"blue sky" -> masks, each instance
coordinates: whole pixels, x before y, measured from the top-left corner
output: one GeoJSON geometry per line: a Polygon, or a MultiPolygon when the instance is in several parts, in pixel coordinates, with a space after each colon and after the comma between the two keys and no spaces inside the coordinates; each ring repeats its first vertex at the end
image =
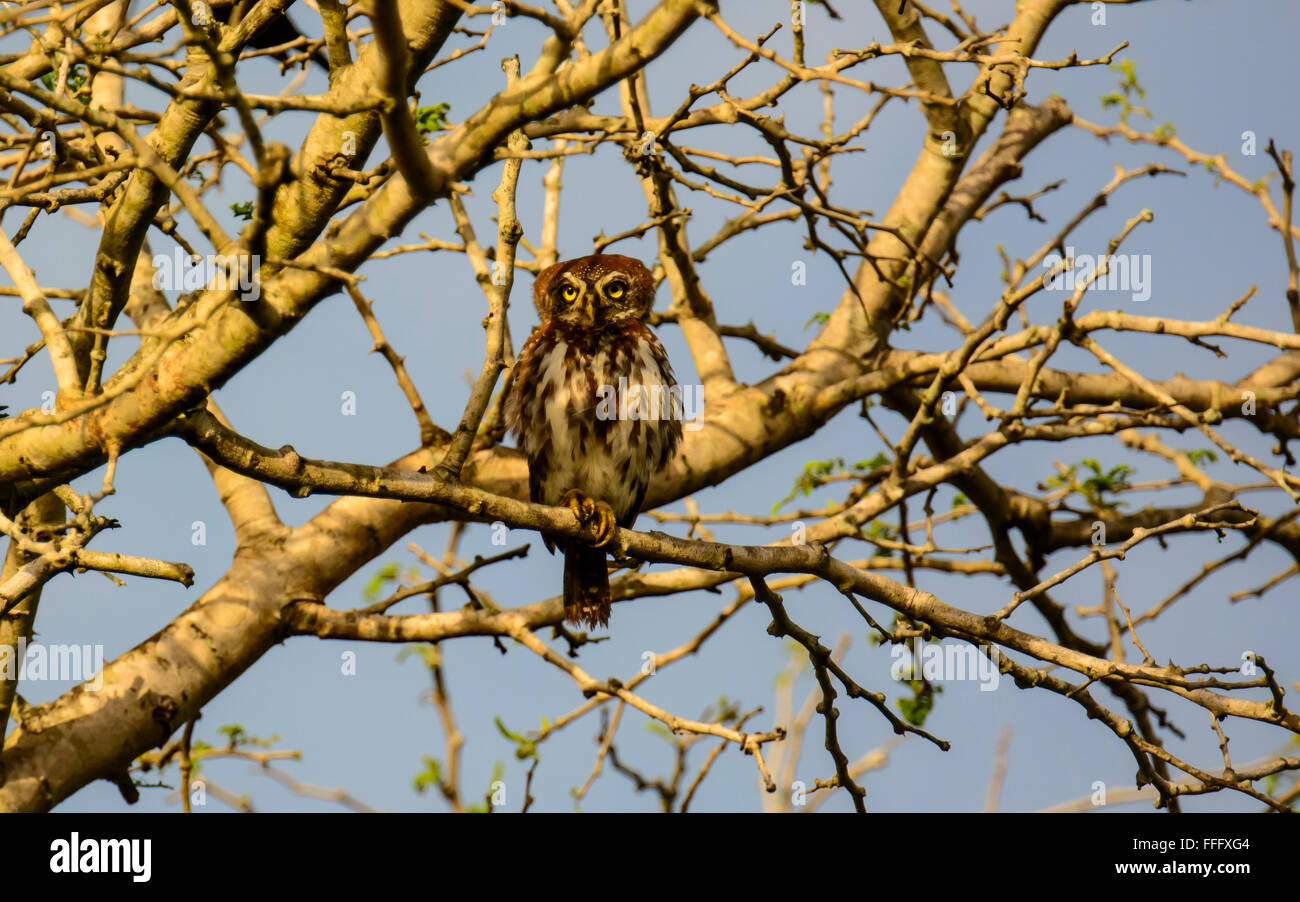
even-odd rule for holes
{"type": "MultiPolygon", "coordinates": [[[[1156,218],[1133,233],[1123,251],[1151,256],[1152,297],[1139,305],[1122,293],[1090,293],[1082,306],[1183,319],[1211,319],[1254,284],[1259,292],[1236,321],[1289,331],[1281,243],[1255,199],[1158,148],[1100,141],[1067,127],[1040,146],[1009,191],[1025,194],[1063,177],[1065,184],[1036,203],[1045,225],[1008,206],[963,230],[952,302],[971,319],[981,318],[1001,294],[999,249],[1027,258],[1112,177],[1114,167],[1158,161],[1188,173],[1129,183],[1072,237],[1079,253],[1100,253],[1128,219],[1148,207],[1156,218]]],[[[1035,57],[1100,56],[1127,40],[1153,119],[1131,121],[1141,129],[1170,121],[1190,147],[1218,154],[1250,180],[1273,171],[1263,146],[1300,147],[1292,56],[1300,5],[1155,0],[1107,7],[1105,26],[1092,25],[1087,3],[1062,13],[1035,57]],[[1245,131],[1258,135],[1258,155],[1240,153],[1245,131]]],[[[388,810],[443,810],[441,798],[411,790],[423,755],[445,755],[425,668],[397,646],[297,638],[273,650],[206,708],[195,735],[216,743],[218,727],[232,722],[304,755],[284,768],[302,781],[345,788],[368,804],[388,810]],[[340,672],[345,652],[357,655],[357,675],[340,672]]],[[[1013,730],[1001,810],[1033,810],[1087,794],[1098,779],[1113,787],[1132,785],[1136,765],[1119,740],[1064,699],[1003,682],[993,693],[970,682],[947,683],[925,728],[953,743],[947,754],[914,737],[895,748],[887,768],[865,777],[870,810],[980,810],[1003,728],[1013,730]]],[[[119,464],[118,493],[102,506],[124,526],[97,539],[94,547],[189,562],[198,573],[193,589],[135,579],[122,589],[97,574],[59,577],[44,591],[37,628],[43,643],[101,643],[110,658],[132,647],[197,598],[229,566],[234,545],[228,521],[197,455],[175,439],[132,452],[119,464]],[[206,546],[191,544],[195,521],[206,523],[206,546]]],[[[268,447],[289,443],[306,456],[380,464],[411,450],[419,436],[412,416],[347,296],[337,294],[214,395],[237,429],[268,447]],[[340,412],[344,392],[356,393],[356,416],[340,412]]],[[[438,422],[455,424],[481,362],[483,297],[464,258],[419,252],[369,263],[362,287],[438,422]]],[[[500,761],[512,811],[522,803],[524,767],[493,724],[497,717],[513,731],[533,729],[583,702],[570,679],[518,646],[503,655],[485,638],[445,644],[451,696],[465,736],[463,793],[480,798],[500,761]]],[[[1289,562],[1268,546],[1240,567],[1215,576],[1139,635],[1158,661],[1229,664],[1249,649],[1265,655],[1288,684],[1299,678],[1295,582],[1258,599],[1229,604],[1229,593],[1261,584],[1289,562]]],[[[800,228],[781,224],[722,246],[700,269],[723,323],[753,322],[793,347],[811,340],[806,321],[836,304],[844,283],[828,256],[803,251],[800,228]],[[807,285],[789,284],[795,260],[808,263],[807,285]]],[[[698,655],[664,669],[642,687],[647,699],[689,718],[725,695],[745,710],[765,706],[750,725],[770,726],[775,682],[789,649],[766,633],[767,611],[748,605],[698,655]]],[[[646,650],[665,651],[687,640],[733,597],[729,590],[617,605],[610,640],[583,650],[582,666],[595,676],[632,676],[646,650]]],[[[702,511],[767,512],[811,458],[872,458],[882,446],[853,406],[817,434],[696,497],[702,511]]],[[[641,186],[613,147],[565,167],[560,257],[590,253],[593,235],[631,229],[645,219],[641,186]]],[[[914,160],[925,125],[916,106],[895,102],[857,143],[866,149],[834,163],[839,202],[883,213],[914,160]]],[[[516,52],[531,66],[541,30],[513,20],[481,51],[420,81],[421,103],[448,101],[458,122],[501,87],[499,60],[516,52]]],[[[1136,612],[1161,600],[1206,562],[1240,545],[1210,535],[1141,546],[1118,565],[1120,598],[1136,612]]],[[[785,595],[791,616],[827,641],[852,636],[846,667],[864,686],[898,697],[888,650],[869,646],[863,624],[830,586],[816,586],[785,595]]],[[[1227,360],[1161,336],[1103,334],[1102,345],[1151,377],[1241,378],[1269,355],[1226,340],[1227,360]]],[[[1084,457],[1136,466],[1138,480],[1168,478],[1172,469],[1108,439],[1007,449],[986,462],[990,476],[1025,490],[1084,457]]],[[[744,56],[704,22],[648,68],[656,114],[674,109],[691,83],[707,84],[744,56]]],[[[583,784],[592,765],[600,722],[593,715],[546,741],[532,789],[538,810],[571,810],[570,788],[583,784]]],[[[97,234],[60,217],[39,223],[21,249],[43,284],[80,288],[88,277],[97,234]]],[[[509,544],[533,543],[528,560],[485,570],[477,582],[503,605],[528,604],[559,592],[562,565],[532,535],[514,533],[509,544]]],[[[1114,89],[1117,73],[1098,68],[1033,72],[1027,84],[1032,103],[1059,92],[1082,119],[1112,124],[1098,97],[1114,89]]],[[[839,3],[842,23],[809,9],[809,61],[821,61],[831,47],[891,40],[869,4],[839,3]]],[[[759,810],[754,763],[731,748],[696,795],[694,810],[759,810]]],[[[208,764],[212,779],[266,810],[335,810],[338,806],[294,796],[241,761],[208,764]]],[[[1001,608],[1011,593],[1003,580],[924,573],[920,584],[950,604],[983,613],[1001,608]]],[[[621,759],[656,777],[670,771],[673,751],[639,713],[627,711],[616,742],[621,759]]],[[[1212,770],[1219,758],[1205,711],[1159,697],[1188,739],[1169,738],[1170,750],[1212,770]]],[[[893,735],[875,709],[840,697],[839,735],[852,760],[893,735]]],[[[607,768],[582,805],[585,810],[654,810],[656,801],[607,768]]],[[[743,35],[762,34],[787,14],[784,0],[723,4],[728,22],[743,35]]],[[[776,111],[792,131],[818,135],[822,96],[812,84],[788,95],[776,111]]],[[[0,395],[13,411],[39,405],[54,381],[43,357],[0,395]]],[[[1250,761],[1279,749],[1281,732],[1230,721],[1234,762],[1250,761]]],[[[543,162],[527,162],[520,181],[519,215],[529,240],[539,237],[543,162]]],[[[416,563],[402,541],[343,585],[328,601],[337,608],[357,606],[366,582],[384,562],[416,563]]],[[[684,196],[692,241],[702,242],[733,212],[708,198],[684,196]]],[[[15,298],[0,298],[0,329],[6,349],[24,347],[38,335],[15,298]]],[[[767,152],[748,132],[715,127],[683,142],[724,151],[767,152]]],[[[493,235],[491,191],[501,170],[485,169],[468,204],[482,241],[493,235]]],[[[420,215],[394,244],[455,235],[445,203],[420,215]]],[[[116,788],[96,782],[60,806],[69,812],[123,808],[116,788]]],[[[814,720],[798,776],[809,783],[834,773],[814,720]]],[[[1094,568],[1053,594],[1071,608],[1100,602],[1100,573],[1094,568]]],[[[895,339],[898,347],[947,349],[955,339],[931,319],[895,339]]],[[[253,196],[232,170],[210,204],[232,232],[240,226],[226,206],[253,196]]],[[[536,322],[526,276],[516,285],[510,321],[517,346],[536,322]]],[[[743,342],[728,342],[740,380],[759,381],[772,366],[743,342]]],[[[271,490],[284,522],[297,525],[320,511],[329,499],[296,500],[271,490]]],[[[720,540],[762,544],[789,534],[781,526],[717,528],[720,540]]],[[[987,534],[973,518],[937,534],[948,547],[984,544],[987,534]]],[[[1259,805],[1237,794],[1186,800],[1187,810],[1255,810],[1259,805]]],[[[696,381],[680,332],[661,329],[681,382],[696,381]]],[[[859,69],[858,76],[891,85],[907,81],[896,57],[859,69]]],[[[743,96],[781,77],[766,64],[741,73],[731,90],[743,96]]],[[[1011,2],[965,2],[985,28],[1009,20],[1011,2]]],[[[837,89],[837,122],[843,127],[875,102],[837,89]]],[[[495,554],[488,526],[472,526],[461,547],[464,556],[495,554]]],[[[267,132],[293,146],[309,120],[299,114],[280,117],[267,132]]],[[[1237,422],[1222,432],[1260,458],[1271,446],[1237,422]]],[[[407,538],[441,555],[449,528],[438,524],[407,538]]],[[[1046,294],[1028,305],[1035,322],[1054,320],[1060,295],[1046,294]]],[[[270,65],[255,68],[248,89],[275,91],[281,78],[270,65]]],[[[32,703],[56,697],[68,684],[28,683],[21,690],[32,703]]],[[[1099,372],[1096,360],[1063,350],[1052,365],[1099,372]]],[[[1233,482],[1260,482],[1257,474],[1220,462],[1210,472],[1233,482]]],[[[654,238],[621,242],[611,251],[651,258],[654,238]]],[[[137,810],[176,810],[157,789],[144,791],[137,810]]],[[[1025,606],[1013,625],[1045,636],[1046,624],[1025,606]]],[[[1053,573],[1082,556],[1078,548],[1051,557],[1043,573],[1053,573]]],[[[118,338],[110,348],[109,368],[128,357],[134,342],[118,338]]],[[[1278,493],[1253,493],[1245,501],[1279,513],[1278,493]]],[[[1160,504],[1189,503],[1198,495],[1185,488],[1159,496],[1160,504]]],[[[902,421],[880,410],[877,421],[897,440],[902,421]]],[[[1204,447],[1203,436],[1165,435],[1177,447],[1204,447]]],[[[1104,635],[1100,620],[1073,621],[1092,639],[1104,635]]],[[[975,70],[952,66],[949,77],[960,90],[975,70]]],[[[617,110],[613,89],[595,99],[594,110],[617,110]]],[[[962,434],[975,435],[984,421],[970,410],[962,434]]],[[[692,750],[691,773],[702,761],[711,739],[692,750]]],[[[797,683],[796,705],[813,685],[806,673],[797,683]]],[[[299,8],[296,18],[314,33],[314,14],[299,8]]],[[[305,90],[324,91],[324,79],[314,72],[305,90]]],[[[950,36],[931,26],[932,40],[947,47],[950,36]]],[[[102,479],[94,472],[75,483],[83,490],[102,479]]],[[[851,808],[843,793],[826,810],[851,808]]],[[[423,611],[417,598],[394,612],[423,611]]],[[[788,54],[788,32],[773,39],[788,54]]],[[[171,251],[155,233],[154,251],[171,251]]],[[[1135,508],[1157,496],[1130,497],[1135,508]]]]}

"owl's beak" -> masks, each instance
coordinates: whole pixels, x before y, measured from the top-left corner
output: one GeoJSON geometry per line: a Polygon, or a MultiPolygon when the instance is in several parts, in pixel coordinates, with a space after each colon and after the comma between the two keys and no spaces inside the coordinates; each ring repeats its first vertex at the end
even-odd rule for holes
{"type": "Polygon", "coordinates": [[[588,294],[583,308],[585,315],[585,319],[588,324],[594,324],[594,313],[593,300],[592,296],[588,294]]]}

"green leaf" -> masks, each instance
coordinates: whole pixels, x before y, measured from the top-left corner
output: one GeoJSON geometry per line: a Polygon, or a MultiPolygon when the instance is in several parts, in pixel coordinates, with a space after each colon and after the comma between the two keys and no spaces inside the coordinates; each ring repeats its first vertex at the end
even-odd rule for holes
{"type": "Polygon", "coordinates": [[[446,129],[448,124],[446,116],[450,109],[450,103],[443,102],[427,106],[416,107],[414,117],[418,132],[425,135],[446,129]]]}
{"type": "Polygon", "coordinates": [[[1044,482],[1050,487],[1070,489],[1070,494],[1081,494],[1092,508],[1099,510],[1115,510],[1127,504],[1123,502],[1107,499],[1105,494],[1121,492],[1131,488],[1130,477],[1136,473],[1135,469],[1126,464],[1120,464],[1107,470],[1095,459],[1085,458],[1078,464],[1070,466],[1065,473],[1048,477],[1044,482]],[[1081,466],[1093,474],[1080,482],[1075,477],[1081,466]]]}
{"type": "MultiPolygon", "coordinates": [[[[806,463],[803,471],[796,479],[790,493],[772,507],[772,514],[778,512],[780,508],[798,496],[809,496],[812,491],[825,483],[829,477],[845,471],[845,460],[839,457],[820,461],[814,460],[806,463]]],[[[858,464],[871,464],[873,461],[862,461],[858,464]]]]}
{"type": "Polygon", "coordinates": [[[367,582],[363,592],[363,599],[372,602],[378,600],[386,583],[397,579],[400,567],[397,562],[390,562],[383,565],[367,582]]]}
{"type": "Polygon", "coordinates": [[[914,727],[922,727],[933,708],[936,695],[942,691],[942,687],[921,679],[912,679],[905,682],[913,692],[912,698],[901,697],[895,701],[906,721],[914,727]]]}
{"type": "Polygon", "coordinates": [[[669,742],[675,742],[675,738],[669,729],[661,723],[657,721],[650,721],[646,723],[646,729],[650,732],[664,739],[669,742]]]}
{"type": "Polygon", "coordinates": [[[416,792],[422,794],[428,789],[440,786],[442,782],[441,765],[439,759],[423,754],[422,759],[423,769],[415,774],[413,783],[416,792]]]}
{"type": "Polygon", "coordinates": [[[889,459],[883,451],[872,458],[858,461],[853,464],[853,470],[860,472],[873,473],[889,464],[889,459]]]}
{"type": "Polygon", "coordinates": [[[495,717],[494,723],[505,738],[516,744],[515,757],[520,760],[537,758],[536,739],[511,732],[504,724],[500,717],[495,717]]]}

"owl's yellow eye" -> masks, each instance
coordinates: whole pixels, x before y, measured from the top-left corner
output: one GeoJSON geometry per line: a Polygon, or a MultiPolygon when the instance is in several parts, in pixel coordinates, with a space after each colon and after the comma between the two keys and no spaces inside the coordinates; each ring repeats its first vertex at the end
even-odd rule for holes
{"type": "Polygon", "coordinates": [[[626,294],[626,284],[620,281],[612,282],[607,288],[605,292],[608,297],[613,300],[619,300],[626,294]]]}
{"type": "Polygon", "coordinates": [[[565,285],[561,291],[561,297],[567,302],[572,302],[578,297],[578,291],[576,287],[572,285],[565,285]]]}

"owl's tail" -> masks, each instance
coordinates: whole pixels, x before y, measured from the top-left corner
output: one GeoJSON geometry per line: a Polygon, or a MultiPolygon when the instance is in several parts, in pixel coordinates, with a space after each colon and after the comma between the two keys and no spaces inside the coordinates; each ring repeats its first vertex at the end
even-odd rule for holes
{"type": "Polygon", "coordinates": [[[564,545],[565,563],[563,589],[566,621],[591,628],[608,625],[611,608],[611,593],[605,551],[580,542],[571,542],[564,545]]]}

